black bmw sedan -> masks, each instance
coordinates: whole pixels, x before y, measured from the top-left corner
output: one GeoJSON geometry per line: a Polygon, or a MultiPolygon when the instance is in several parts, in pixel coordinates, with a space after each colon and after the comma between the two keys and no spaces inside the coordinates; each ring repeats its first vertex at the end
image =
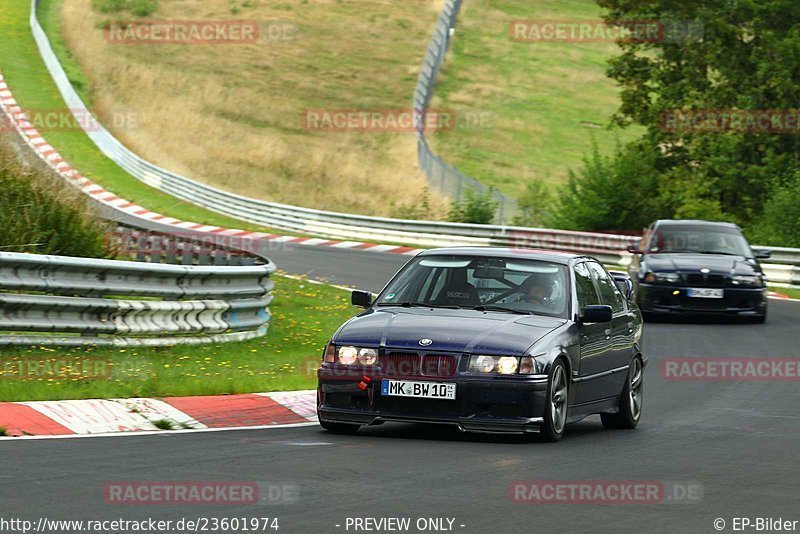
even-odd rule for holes
{"type": "Polygon", "coordinates": [[[630,282],[622,272],[613,277],[596,259],[579,255],[478,247],[428,250],[418,255],[402,268],[373,302],[370,292],[353,291],[352,301],[367,309],[341,326],[328,343],[318,373],[318,413],[321,426],[332,432],[353,432],[363,425],[374,425],[389,421],[451,424],[465,431],[539,433],[544,440],[555,441],[562,437],[566,424],[598,413],[607,428],[635,428],[642,414],[644,356],[641,350],[642,320],[637,306],[628,299],[630,282]]]}
{"type": "Polygon", "coordinates": [[[635,254],[630,269],[638,304],[644,315],[691,314],[739,316],[757,322],[765,322],[767,315],[768,290],[765,277],[757,259],[771,257],[768,251],[753,252],[738,226],[728,223],[693,220],[658,220],[646,230],[639,247],[628,249],[635,254]]]}

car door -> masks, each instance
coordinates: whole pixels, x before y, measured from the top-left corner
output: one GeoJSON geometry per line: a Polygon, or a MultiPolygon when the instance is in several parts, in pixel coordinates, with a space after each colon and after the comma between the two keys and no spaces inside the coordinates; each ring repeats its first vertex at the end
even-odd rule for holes
{"type": "Polygon", "coordinates": [[[606,397],[618,395],[624,384],[627,368],[633,355],[635,322],[633,311],[626,305],[624,297],[611,276],[601,264],[595,261],[586,262],[599,293],[601,304],[608,305],[612,307],[612,322],[605,325],[604,333],[609,346],[603,357],[605,361],[600,365],[603,371],[612,373],[601,381],[604,391],[599,393],[606,397]]]}
{"type": "MultiPolygon", "coordinates": [[[[605,333],[610,324],[604,323],[584,323],[579,325],[580,333],[580,361],[577,377],[573,377],[576,383],[575,404],[581,404],[593,401],[601,398],[605,387],[600,382],[603,378],[595,376],[609,369],[609,358],[607,353],[610,349],[610,344],[605,333]]],[[[579,309],[577,315],[582,316],[585,306],[601,304],[599,293],[591,272],[584,261],[575,265],[574,270],[577,300],[579,309]]]]}

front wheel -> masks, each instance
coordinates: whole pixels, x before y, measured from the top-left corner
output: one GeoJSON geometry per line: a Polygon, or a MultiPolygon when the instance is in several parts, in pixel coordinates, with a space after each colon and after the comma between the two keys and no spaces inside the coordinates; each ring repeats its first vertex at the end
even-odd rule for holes
{"type": "Polygon", "coordinates": [[[544,414],[544,421],[540,433],[540,437],[542,441],[553,442],[560,440],[563,435],[566,425],[568,401],[568,392],[569,386],[566,369],[563,363],[558,359],[554,364],[551,370],[546,395],[547,399],[544,414]]]}
{"type": "Polygon", "coordinates": [[[336,434],[355,434],[361,425],[355,424],[332,422],[320,420],[319,422],[323,429],[329,432],[336,434]]]}
{"type": "Polygon", "coordinates": [[[643,366],[640,357],[635,357],[630,365],[627,380],[620,398],[619,412],[612,414],[605,413],[601,414],[601,420],[604,428],[623,429],[632,429],[637,426],[641,416],[643,401],[643,366]]]}

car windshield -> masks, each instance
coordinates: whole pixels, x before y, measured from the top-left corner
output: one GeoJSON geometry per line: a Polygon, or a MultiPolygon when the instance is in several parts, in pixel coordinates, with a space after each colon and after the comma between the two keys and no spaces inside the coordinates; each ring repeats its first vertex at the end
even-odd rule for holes
{"type": "Polygon", "coordinates": [[[658,227],[649,238],[647,252],[652,253],[690,253],[734,255],[748,257],[754,256],[747,242],[738,229],[719,226],[687,225],[658,227]]]}
{"type": "Polygon", "coordinates": [[[417,258],[391,282],[376,301],[376,306],[423,306],[466,309],[514,314],[532,314],[566,318],[568,313],[569,289],[566,267],[555,263],[525,259],[442,255],[430,255],[417,258]]]}

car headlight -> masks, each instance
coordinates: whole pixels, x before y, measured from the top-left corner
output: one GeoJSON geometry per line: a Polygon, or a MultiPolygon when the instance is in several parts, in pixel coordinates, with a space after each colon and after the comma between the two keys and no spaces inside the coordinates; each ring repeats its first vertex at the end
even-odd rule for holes
{"type": "Polygon", "coordinates": [[[514,357],[502,357],[498,359],[497,366],[497,372],[500,374],[513,374],[517,372],[519,365],[519,359],[514,357]]]}
{"type": "Polygon", "coordinates": [[[378,356],[378,351],[374,349],[364,348],[360,348],[358,354],[358,360],[360,364],[367,365],[372,365],[376,363],[378,356]]]}
{"type": "Polygon", "coordinates": [[[358,354],[358,348],[351,346],[343,346],[338,348],[337,353],[337,362],[346,365],[351,365],[357,362],[358,354]]]}
{"type": "Polygon", "coordinates": [[[489,374],[493,373],[507,375],[516,374],[520,369],[520,358],[511,356],[499,356],[475,355],[470,358],[469,367],[470,372],[489,374]]]}
{"type": "Polygon", "coordinates": [[[732,283],[735,285],[745,287],[763,287],[763,282],[760,276],[752,275],[737,275],[733,276],[732,283]]]}
{"type": "Polygon", "coordinates": [[[328,350],[328,353],[333,352],[334,357],[330,359],[326,353],[326,361],[332,363],[339,363],[345,365],[353,365],[357,364],[366,365],[373,365],[377,362],[378,352],[376,349],[366,348],[361,348],[353,346],[339,346],[328,350]]]}
{"type": "Polygon", "coordinates": [[[473,372],[484,373],[491,373],[495,370],[496,364],[496,359],[491,356],[480,355],[478,356],[471,356],[470,363],[469,369],[473,372]]]}
{"type": "Polygon", "coordinates": [[[646,274],[644,281],[648,283],[663,283],[672,284],[677,283],[682,279],[678,273],[670,273],[666,272],[662,273],[656,272],[651,272],[646,274]]]}

